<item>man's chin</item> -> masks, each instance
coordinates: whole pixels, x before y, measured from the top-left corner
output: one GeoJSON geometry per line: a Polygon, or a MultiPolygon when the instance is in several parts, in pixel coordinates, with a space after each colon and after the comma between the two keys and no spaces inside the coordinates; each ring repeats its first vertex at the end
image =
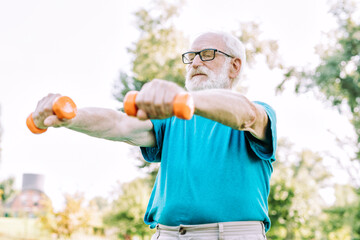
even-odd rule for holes
{"type": "Polygon", "coordinates": [[[211,82],[207,81],[194,81],[193,79],[189,81],[187,78],[185,85],[185,88],[189,91],[196,91],[210,89],[220,89],[218,88],[225,89],[231,89],[231,85],[229,82],[221,84],[215,84],[211,82]]]}
{"type": "Polygon", "coordinates": [[[191,91],[195,91],[207,89],[210,87],[205,83],[207,82],[193,82],[195,81],[189,82],[187,81],[185,86],[187,90],[191,91]]]}
{"type": "Polygon", "coordinates": [[[189,79],[186,79],[186,87],[187,89],[192,91],[196,90],[200,90],[204,88],[206,84],[207,80],[207,76],[205,75],[196,75],[198,76],[194,76],[189,79]]]}

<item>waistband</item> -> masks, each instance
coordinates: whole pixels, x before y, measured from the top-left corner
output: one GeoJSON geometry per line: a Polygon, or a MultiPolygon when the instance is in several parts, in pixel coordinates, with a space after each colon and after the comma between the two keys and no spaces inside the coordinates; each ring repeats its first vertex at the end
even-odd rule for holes
{"type": "Polygon", "coordinates": [[[265,230],[263,222],[259,221],[240,221],[236,222],[225,222],[205,224],[195,225],[190,225],[168,226],[160,224],[157,225],[157,234],[182,235],[191,235],[195,234],[197,235],[212,234],[219,235],[221,240],[221,235],[230,235],[235,234],[239,235],[258,234],[262,234],[265,238],[265,230]]]}

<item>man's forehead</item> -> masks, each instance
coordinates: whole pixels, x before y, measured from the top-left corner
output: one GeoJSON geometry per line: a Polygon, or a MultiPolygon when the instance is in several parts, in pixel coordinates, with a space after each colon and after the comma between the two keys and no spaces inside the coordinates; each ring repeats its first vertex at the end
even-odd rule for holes
{"type": "Polygon", "coordinates": [[[191,45],[191,50],[201,50],[207,48],[214,48],[222,50],[224,49],[224,44],[225,46],[223,39],[221,35],[214,33],[205,33],[196,38],[191,45]]]}

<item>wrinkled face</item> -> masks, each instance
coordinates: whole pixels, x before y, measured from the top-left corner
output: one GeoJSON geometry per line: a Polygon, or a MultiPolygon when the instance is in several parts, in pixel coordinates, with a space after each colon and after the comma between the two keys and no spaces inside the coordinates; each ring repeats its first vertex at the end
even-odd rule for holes
{"type": "MultiPolygon", "coordinates": [[[[195,56],[192,63],[187,66],[186,84],[185,86],[187,90],[192,91],[205,89],[218,88],[231,88],[231,80],[229,77],[229,73],[231,58],[227,57],[220,53],[216,52],[214,60],[208,61],[202,61],[198,55],[195,56]]],[[[221,36],[216,34],[211,33],[207,33],[202,35],[195,40],[192,45],[190,50],[195,52],[210,48],[218,49],[218,50],[226,52],[225,49],[225,44],[221,36]]]]}

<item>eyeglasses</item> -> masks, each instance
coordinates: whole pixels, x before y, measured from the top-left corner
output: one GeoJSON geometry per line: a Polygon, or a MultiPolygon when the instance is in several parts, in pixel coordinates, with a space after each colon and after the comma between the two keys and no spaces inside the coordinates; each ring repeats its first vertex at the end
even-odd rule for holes
{"type": "Polygon", "coordinates": [[[218,52],[223,54],[228,57],[233,58],[235,57],[216,49],[203,49],[203,50],[196,52],[187,52],[183,54],[182,55],[182,60],[184,64],[191,64],[197,55],[199,55],[200,59],[203,61],[210,61],[214,59],[215,57],[215,53],[218,52]]]}

